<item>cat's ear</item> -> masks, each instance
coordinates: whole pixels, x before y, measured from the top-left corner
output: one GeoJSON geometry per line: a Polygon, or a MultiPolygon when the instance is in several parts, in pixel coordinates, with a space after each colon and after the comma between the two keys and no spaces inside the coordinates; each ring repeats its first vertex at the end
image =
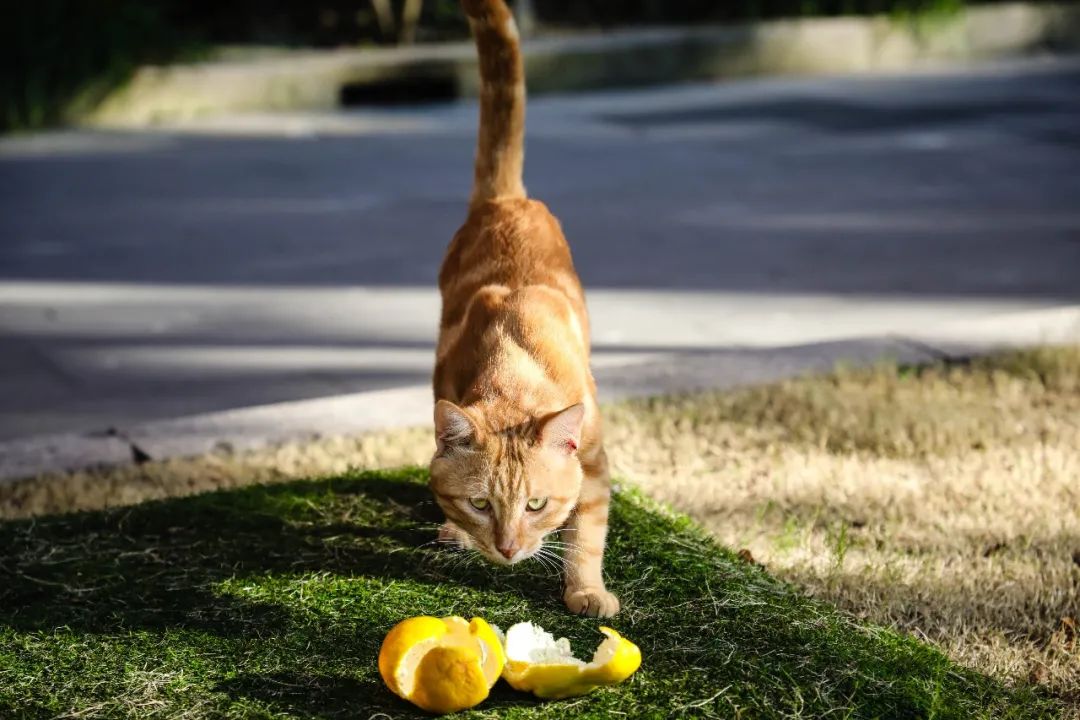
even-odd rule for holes
{"type": "Polygon", "coordinates": [[[542,420],[539,431],[539,439],[544,446],[572,453],[579,448],[585,412],[584,404],[578,403],[548,416],[542,420]]]}
{"type": "Polygon", "coordinates": [[[437,447],[437,455],[443,455],[447,450],[467,445],[476,435],[476,427],[465,411],[453,403],[444,399],[438,401],[435,406],[434,416],[437,447]]]}

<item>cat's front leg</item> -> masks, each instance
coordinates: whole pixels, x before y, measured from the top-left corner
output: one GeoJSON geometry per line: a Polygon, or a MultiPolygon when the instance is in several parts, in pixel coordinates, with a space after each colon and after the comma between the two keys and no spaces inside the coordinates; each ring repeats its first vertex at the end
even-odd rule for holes
{"type": "Polygon", "coordinates": [[[564,536],[566,547],[564,558],[566,570],[564,601],[570,612],[593,617],[610,617],[620,611],[619,599],[605,588],[602,573],[602,563],[606,539],[610,498],[610,482],[605,451],[599,450],[597,462],[584,467],[585,475],[577,507],[570,519],[564,536]]]}

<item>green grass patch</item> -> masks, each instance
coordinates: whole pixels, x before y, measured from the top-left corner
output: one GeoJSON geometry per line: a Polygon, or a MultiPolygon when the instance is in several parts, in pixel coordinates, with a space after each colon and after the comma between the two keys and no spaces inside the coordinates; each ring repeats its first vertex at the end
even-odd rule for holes
{"type": "MultiPolygon", "coordinates": [[[[481,616],[503,627],[528,618],[570,638],[581,655],[596,647],[598,621],[569,616],[558,598],[558,581],[533,562],[501,570],[431,546],[438,517],[419,471],[399,471],[259,487],[154,503],[117,511],[69,515],[0,524],[0,717],[370,717],[380,712],[394,718],[423,716],[382,687],[375,660],[384,633],[397,621],[415,614],[481,616]]],[[[474,717],[628,717],[1053,718],[1057,706],[1028,688],[1012,689],[954,664],[929,646],[896,632],[863,624],[796,591],[717,545],[689,520],[627,490],[615,498],[607,575],[626,608],[611,624],[642,647],[644,666],[628,683],[576,700],[544,704],[500,684],[474,717]]]]}

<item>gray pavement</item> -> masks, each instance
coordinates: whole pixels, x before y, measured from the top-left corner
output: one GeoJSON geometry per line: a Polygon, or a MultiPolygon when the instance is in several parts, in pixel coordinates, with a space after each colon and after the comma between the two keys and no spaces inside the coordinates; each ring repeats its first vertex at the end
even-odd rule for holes
{"type": "MultiPolygon", "coordinates": [[[[641,392],[679,386],[682,367],[697,387],[742,377],[773,351],[872,338],[928,352],[1080,337],[1080,62],[1043,59],[950,73],[804,80],[767,80],[540,98],[530,104],[527,185],[562,218],[593,308],[597,371],[641,392]]],[[[76,131],[0,139],[0,440],[69,432],[99,436],[109,428],[128,434],[149,422],[239,408],[369,391],[413,392],[427,383],[438,307],[433,284],[444,247],[462,219],[471,171],[476,108],[464,103],[393,110],[235,117],[144,131],[76,131]]]]}

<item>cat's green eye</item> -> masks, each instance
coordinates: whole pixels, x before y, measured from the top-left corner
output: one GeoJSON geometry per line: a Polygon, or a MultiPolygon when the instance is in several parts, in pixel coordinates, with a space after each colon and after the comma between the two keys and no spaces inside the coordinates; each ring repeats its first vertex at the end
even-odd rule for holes
{"type": "Polygon", "coordinates": [[[475,497],[473,498],[469,498],[469,502],[471,506],[475,509],[479,511],[483,511],[488,508],[490,503],[486,498],[475,497]]]}
{"type": "Polygon", "coordinates": [[[533,511],[538,511],[545,507],[548,501],[548,497],[544,497],[540,498],[532,498],[528,501],[527,506],[528,510],[533,511]]]}

